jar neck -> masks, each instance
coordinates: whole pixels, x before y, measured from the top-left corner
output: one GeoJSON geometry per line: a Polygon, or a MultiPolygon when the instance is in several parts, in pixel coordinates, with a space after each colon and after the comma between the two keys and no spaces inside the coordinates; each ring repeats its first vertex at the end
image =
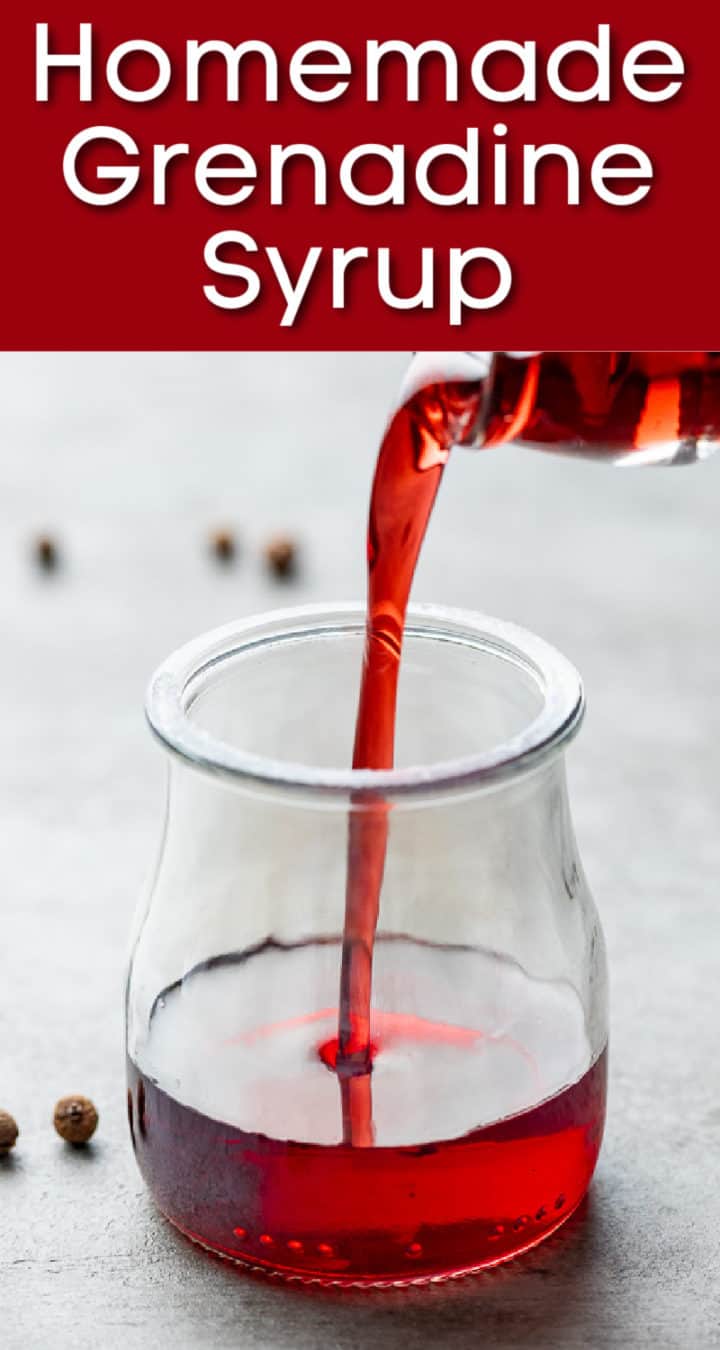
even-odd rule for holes
{"type": "Polygon", "coordinates": [[[585,704],[579,674],[561,654],[532,634],[503,621],[460,610],[418,605],[409,609],[405,629],[405,728],[401,730],[400,763],[388,771],[347,768],[348,734],[356,710],[354,694],[367,617],[364,605],[309,606],[260,616],[209,633],[172,655],[154,675],[147,698],[148,719],[158,739],[182,761],[239,789],[244,786],[268,796],[293,791],[303,803],[346,809],[370,793],[393,805],[440,800],[461,791],[478,794],[535,770],[569,742],[581,723],[585,704]]]}
{"type": "Polygon", "coordinates": [[[198,809],[212,817],[220,810],[228,817],[249,807],[278,814],[298,812],[343,819],[354,813],[389,810],[391,818],[411,816],[421,821],[426,814],[442,811],[449,815],[459,808],[472,809],[479,824],[492,820],[512,821],[513,828],[542,834],[550,817],[564,829],[570,824],[564,752],[561,746],[550,751],[544,760],[533,768],[514,773],[510,764],[506,778],[488,784],[430,787],[426,795],[406,797],[364,790],[326,796],[323,791],[288,789],[284,783],[238,779],[235,783],[223,774],[215,775],[173,755],[167,756],[168,796],[172,815],[178,819],[187,812],[188,819],[197,817],[198,809]]]}

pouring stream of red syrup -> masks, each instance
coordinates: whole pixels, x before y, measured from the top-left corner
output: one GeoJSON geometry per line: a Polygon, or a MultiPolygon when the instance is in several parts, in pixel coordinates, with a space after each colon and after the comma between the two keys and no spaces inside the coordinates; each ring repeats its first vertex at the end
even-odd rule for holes
{"type": "MultiPolygon", "coordinates": [[[[353,768],[382,770],[393,768],[398,680],[406,611],[416,565],[450,448],[461,440],[477,420],[484,393],[483,381],[436,383],[415,393],[393,416],[381,444],[371,495],[368,531],[368,604],[365,647],[353,753],[353,768]]],[[[340,988],[337,1051],[324,1047],[325,1062],[331,1060],[340,1080],[344,1142],[360,1148],[373,1144],[371,1071],[373,1053],[370,1020],[373,950],[387,846],[389,805],[382,799],[367,793],[354,793],[349,818],[347,880],[340,988]]]]}
{"type": "MultiPolygon", "coordinates": [[[[368,532],[368,606],[365,650],[352,767],[381,770],[393,767],[397,689],[406,610],[414,572],[445,465],[453,444],[498,445],[520,436],[546,448],[629,461],[647,446],[670,447],[676,463],[694,459],[701,445],[720,433],[720,369],[717,353],[600,353],[494,353],[492,363],[483,363],[486,353],[478,353],[477,375],[429,381],[409,397],[393,416],[380,448],[371,497],[368,532]]],[[[349,823],[347,880],[337,1043],[323,1047],[324,1062],[333,1064],[341,1084],[344,1139],[354,1145],[367,1147],[373,1144],[371,1085],[372,1057],[370,1018],[373,949],[386,854],[390,807],[378,795],[355,793],[352,800],[349,823]]]]}

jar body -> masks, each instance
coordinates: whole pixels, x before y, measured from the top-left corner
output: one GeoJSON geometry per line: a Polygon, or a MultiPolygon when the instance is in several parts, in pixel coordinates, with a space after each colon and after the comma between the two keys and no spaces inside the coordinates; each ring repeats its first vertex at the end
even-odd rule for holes
{"type": "MultiPolygon", "coordinates": [[[[400,1283],[449,1275],[503,1259],[549,1234],[578,1205],[595,1166],[604,1120],[607,1023],[605,956],[599,920],[579,861],[569,813],[562,752],[556,749],[520,772],[397,797],[280,788],[268,781],[213,774],[177,757],[170,762],[166,834],[152,892],[140,915],[128,986],[129,1116],[137,1160],[161,1210],[189,1236],[227,1257],[292,1277],[342,1283],[400,1283]],[[387,823],[387,852],[373,961],[371,1074],[343,1084],[324,1051],[336,1033],[350,814],[380,812],[387,823]],[[342,1125],[348,1091],[365,1096],[369,1128],[361,1147],[348,1142],[342,1125]]],[[[345,613],[258,648],[233,646],[212,663],[191,715],[229,742],[256,737],[264,754],[301,752],[309,763],[342,763],[362,642],[362,617],[345,613]]],[[[454,747],[509,733],[533,712],[534,678],[484,645],[453,644],[452,624],[426,620],[407,633],[401,752],[416,764],[432,764],[454,747]]]]}

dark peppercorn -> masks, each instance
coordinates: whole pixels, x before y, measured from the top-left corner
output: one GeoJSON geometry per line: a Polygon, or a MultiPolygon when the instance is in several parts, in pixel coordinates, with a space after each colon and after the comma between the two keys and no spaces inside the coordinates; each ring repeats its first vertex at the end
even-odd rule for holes
{"type": "Polygon", "coordinates": [[[224,528],[213,531],[211,538],[211,546],[214,554],[221,562],[229,562],[235,558],[237,551],[237,545],[234,533],[230,529],[224,528]]]}
{"type": "Polygon", "coordinates": [[[298,552],[297,545],[291,537],[284,535],[277,535],[267,542],[264,552],[265,559],[268,567],[276,576],[284,578],[292,576],[297,571],[297,558],[298,552]]]}
{"type": "Polygon", "coordinates": [[[53,1118],[56,1131],[66,1142],[77,1145],[84,1144],[93,1136],[98,1123],[98,1112],[90,1099],[78,1094],[74,1094],[61,1099],[56,1104],[53,1118]]]}
{"type": "Polygon", "coordinates": [[[58,546],[51,536],[44,534],[37,537],[35,544],[35,557],[38,564],[41,568],[47,571],[53,570],[57,567],[59,560],[58,546]]]}
{"type": "Polygon", "coordinates": [[[16,1121],[10,1113],[0,1109],[0,1155],[7,1154],[15,1145],[19,1132],[16,1121]]]}

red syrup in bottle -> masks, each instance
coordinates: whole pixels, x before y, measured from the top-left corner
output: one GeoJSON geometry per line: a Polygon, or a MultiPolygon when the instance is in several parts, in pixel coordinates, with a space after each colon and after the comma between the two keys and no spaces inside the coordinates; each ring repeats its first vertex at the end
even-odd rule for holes
{"type": "Polygon", "coordinates": [[[691,463],[710,454],[716,447],[720,431],[720,352],[547,352],[520,359],[511,354],[495,353],[485,409],[483,444],[492,445],[514,438],[538,448],[619,463],[643,465],[691,463]]]}

